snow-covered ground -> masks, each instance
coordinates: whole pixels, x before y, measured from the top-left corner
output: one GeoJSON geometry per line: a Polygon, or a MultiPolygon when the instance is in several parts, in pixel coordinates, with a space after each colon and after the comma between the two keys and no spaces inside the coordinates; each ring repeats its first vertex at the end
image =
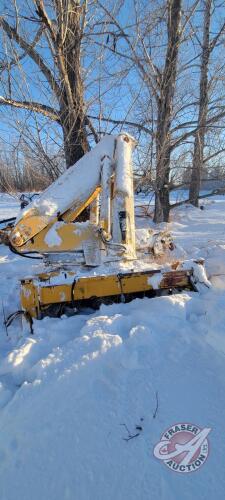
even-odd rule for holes
{"type": "MultiPolygon", "coordinates": [[[[57,319],[46,318],[34,324],[35,336],[22,335],[17,325],[10,327],[7,337],[3,321],[3,316],[18,308],[18,278],[39,270],[41,264],[12,255],[5,246],[0,246],[1,291],[0,318],[0,500],[153,500],[224,499],[225,483],[225,307],[225,198],[217,198],[204,202],[204,210],[184,206],[172,214],[172,221],[166,226],[173,234],[176,245],[174,257],[204,257],[212,288],[203,288],[201,293],[189,293],[152,299],[135,300],[128,304],[105,306],[93,314],[57,319]],[[153,456],[153,450],[164,431],[177,422],[188,422],[203,428],[208,427],[212,429],[208,436],[210,451],[206,463],[194,473],[179,474],[172,471],[153,456]],[[129,434],[137,436],[127,441],[129,434]]],[[[0,218],[14,216],[18,203],[4,195],[0,195],[0,218]]],[[[141,197],[136,201],[147,204],[149,199],[141,197]]],[[[146,227],[151,223],[145,218],[144,223],[146,227]]]]}

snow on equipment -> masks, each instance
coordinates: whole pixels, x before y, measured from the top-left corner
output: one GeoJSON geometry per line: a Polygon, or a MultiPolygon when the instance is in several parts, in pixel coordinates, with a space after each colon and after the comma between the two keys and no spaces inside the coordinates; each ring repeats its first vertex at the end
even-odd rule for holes
{"type": "MultiPolygon", "coordinates": [[[[14,226],[15,220],[16,222],[16,217],[10,217],[12,218],[4,219],[0,220],[0,244],[2,244],[9,245],[10,237],[11,232],[14,226]]],[[[35,197],[39,196],[39,194],[38,193],[34,193],[30,195],[26,194],[21,194],[20,199],[19,197],[20,202],[20,206],[21,210],[27,206],[35,197]]]]}
{"type": "Polygon", "coordinates": [[[166,233],[162,235],[149,230],[149,240],[142,242],[141,229],[135,230],[132,159],[132,152],[136,141],[128,134],[122,133],[117,136],[106,136],[89,152],[59,178],[36,199],[21,211],[10,234],[10,246],[13,251],[21,255],[31,257],[38,253],[43,257],[47,268],[46,272],[21,280],[21,305],[25,315],[34,318],[42,318],[45,314],[58,315],[69,311],[74,312],[87,305],[97,307],[102,303],[110,303],[114,301],[128,301],[135,297],[152,296],[185,289],[195,290],[194,265],[186,269],[175,265],[166,269],[157,263],[157,255],[161,255],[164,248],[170,248],[171,240],[166,233]],[[89,219],[82,222],[82,213],[89,212],[89,219]]]}

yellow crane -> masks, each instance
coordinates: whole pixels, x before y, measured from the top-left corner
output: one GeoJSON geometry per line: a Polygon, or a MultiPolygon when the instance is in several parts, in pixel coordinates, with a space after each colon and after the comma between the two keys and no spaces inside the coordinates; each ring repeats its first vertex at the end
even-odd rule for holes
{"type": "Polygon", "coordinates": [[[106,136],[89,152],[73,166],[65,172],[37,198],[21,211],[9,236],[11,250],[25,256],[30,256],[38,252],[44,259],[46,266],[45,272],[21,280],[21,307],[26,317],[40,319],[46,314],[59,314],[67,310],[74,311],[87,304],[97,308],[101,302],[108,303],[115,301],[128,301],[135,297],[148,296],[185,289],[191,290],[195,289],[194,278],[194,266],[187,269],[178,268],[177,264],[166,270],[158,264],[153,265],[152,249],[136,244],[133,182],[132,153],[136,143],[130,135],[123,133],[116,136],[106,136]],[[81,220],[85,212],[88,220],[81,220]]]}

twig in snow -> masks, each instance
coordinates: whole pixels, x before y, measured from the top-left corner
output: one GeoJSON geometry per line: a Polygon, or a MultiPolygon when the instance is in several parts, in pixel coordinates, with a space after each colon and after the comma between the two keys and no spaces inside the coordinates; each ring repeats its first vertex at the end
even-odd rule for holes
{"type": "Polygon", "coordinates": [[[130,432],[126,424],[124,423],[123,423],[119,425],[124,426],[129,436],[130,434],[130,432]]]}
{"type": "MultiPolygon", "coordinates": [[[[123,423],[119,425],[124,426],[128,434],[128,437],[126,438],[122,438],[123,440],[128,441],[134,438],[139,436],[140,434],[140,432],[133,434],[131,434],[126,424],[124,423],[123,423]]],[[[138,425],[135,426],[136,430],[141,431],[143,430],[142,426],[138,425]]],[[[141,418],[141,421],[143,421],[143,418],[141,418]]]]}
{"type": "Polygon", "coordinates": [[[156,400],[156,405],[153,415],[153,419],[155,419],[158,412],[159,404],[158,395],[158,391],[155,392],[156,400]]]}
{"type": "Polygon", "coordinates": [[[128,438],[123,438],[123,440],[128,441],[140,435],[140,433],[137,433],[133,435],[129,435],[128,438]]]}
{"type": "Polygon", "coordinates": [[[2,305],[3,315],[5,328],[6,332],[6,336],[8,337],[8,331],[6,323],[6,320],[4,307],[3,300],[2,301],[2,305]]]}

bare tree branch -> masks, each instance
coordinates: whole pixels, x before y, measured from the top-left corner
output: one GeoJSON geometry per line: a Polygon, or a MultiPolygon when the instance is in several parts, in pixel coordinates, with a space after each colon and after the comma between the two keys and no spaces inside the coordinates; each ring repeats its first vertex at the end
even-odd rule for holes
{"type": "MultiPolygon", "coordinates": [[[[141,123],[134,122],[126,120],[120,119],[122,120],[117,120],[101,116],[101,121],[112,123],[117,125],[121,125],[124,124],[135,128],[144,132],[149,135],[152,135],[152,131],[141,123]]],[[[88,115],[88,116],[90,119],[99,120],[99,117],[97,116],[92,116],[88,115]]]]}
{"type": "Polygon", "coordinates": [[[52,23],[48,16],[48,15],[44,6],[43,0],[35,0],[35,1],[37,8],[37,13],[40,18],[44,24],[45,24],[49,31],[51,35],[51,37],[54,43],[56,42],[56,34],[53,27],[52,23]]]}
{"type": "Polygon", "coordinates": [[[32,44],[28,43],[21,35],[17,33],[16,29],[9,25],[7,21],[0,16],[0,25],[6,33],[10,39],[16,40],[15,41],[32,59],[37,65],[45,76],[50,86],[55,94],[59,97],[61,96],[61,90],[54,77],[51,71],[47,66],[42,58],[39,54],[34,48],[32,44]]]}
{"type": "Polygon", "coordinates": [[[60,120],[58,112],[52,108],[46,105],[32,101],[18,101],[0,96],[0,105],[8,105],[17,108],[29,110],[33,112],[37,112],[55,121],[60,122],[60,120]]]}

